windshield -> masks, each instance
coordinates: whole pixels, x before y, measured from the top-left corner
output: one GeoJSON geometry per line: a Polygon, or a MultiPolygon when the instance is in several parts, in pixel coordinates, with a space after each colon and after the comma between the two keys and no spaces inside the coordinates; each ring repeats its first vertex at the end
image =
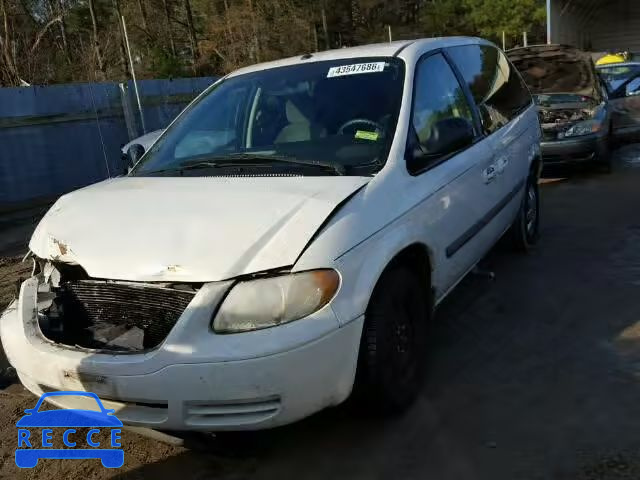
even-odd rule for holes
{"type": "Polygon", "coordinates": [[[349,59],[311,63],[265,70],[229,78],[217,84],[182,115],[134,168],[132,175],[171,175],[262,174],[266,168],[271,173],[314,175],[338,174],[367,175],[379,170],[386,160],[394,133],[401,101],[405,65],[399,59],[386,57],[349,59]]]}
{"type": "Polygon", "coordinates": [[[598,68],[598,73],[607,86],[608,90],[613,93],[616,90],[626,82],[640,73],[640,65],[623,65],[621,66],[602,67],[598,68]]]}

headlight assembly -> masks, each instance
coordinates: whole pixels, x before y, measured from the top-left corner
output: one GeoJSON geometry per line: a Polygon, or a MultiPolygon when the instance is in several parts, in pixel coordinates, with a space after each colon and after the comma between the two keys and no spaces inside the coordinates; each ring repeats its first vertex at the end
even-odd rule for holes
{"type": "Polygon", "coordinates": [[[232,289],[223,302],[213,321],[213,329],[218,333],[237,333],[272,327],[297,320],[316,312],[328,303],[337,292],[340,280],[336,270],[324,269],[288,274],[239,282],[232,289]]]}
{"type": "Polygon", "coordinates": [[[580,122],[572,126],[567,130],[564,133],[560,138],[564,138],[571,137],[581,136],[590,134],[595,133],[601,130],[602,126],[601,122],[594,120],[588,120],[586,121],[580,122]]]}

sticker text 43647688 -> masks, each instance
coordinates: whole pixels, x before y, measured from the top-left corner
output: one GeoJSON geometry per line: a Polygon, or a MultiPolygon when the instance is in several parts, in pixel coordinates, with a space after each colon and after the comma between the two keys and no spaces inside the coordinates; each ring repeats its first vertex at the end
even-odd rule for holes
{"type": "Polygon", "coordinates": [[[370,63],[362,63],[339,66],[330,68],[327,74],[327,78],[349,75],[358,74],[381,72],[384,70],[385,62],[372,62],[370,63]]]}

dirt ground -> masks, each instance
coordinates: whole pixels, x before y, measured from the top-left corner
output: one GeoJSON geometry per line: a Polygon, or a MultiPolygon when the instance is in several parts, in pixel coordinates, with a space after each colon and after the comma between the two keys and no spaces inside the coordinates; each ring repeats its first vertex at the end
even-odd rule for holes
{"type": "Polygon", "coordinates": [[[6,306],[17,296],[19,285],[21,281],[29,276],[32,266],[31,262],[21,262],[23,256],[10,257],[0,258],[0,311],[3,311],[6,306]]]}
{"type": "MultiPolygon", "coordinates": [[[[212,441],[204,451],[171,446],[124,431],[125,467],[115,470],[104,469],[97,460],[43,460],[32,470],[19,470],[15,465],[16,423],[25,408],[32,408],[36,399],[16,383],[0,390],[0,477],[12,478],[213,479],[386,479],[483,480],[556,479],[561,480],[640,479],[640,161],[640,147],[630,146],[619,152],[615,172],[610,175],[582,173],[543,186],[543,220],[541,245],[529,256],[519,256],[501,251],[492,252],[482,266],[495,272],[495,280],[470,275],[438,311],[426,386],[418,402],[404,417],[384,422],[363,416],[350,406],[328,410],[298,424],[262,435],[212,441]]],[[[22,268],[11,264],[0,267],[0,282],[14,281],[22,268]]]]}

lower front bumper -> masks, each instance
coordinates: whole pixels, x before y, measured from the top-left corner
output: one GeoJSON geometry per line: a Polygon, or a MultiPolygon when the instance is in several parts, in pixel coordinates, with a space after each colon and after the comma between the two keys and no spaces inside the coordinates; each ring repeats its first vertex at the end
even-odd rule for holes
{"type": "Polygon", "coordinates": [[[590,162],[595,161],[606,156],[608,139],[606,135],[589,135],[581,137],[549,142],[542,142],[540,146],[544,165],[557,164],[564,164],[590,162]]]}
{"type": "MultiPolygon", "coordinates": [[[[345,400],[350,394],[354,381],[361,333],[364,318],[360,317],[317,338],[278,353],[235,360],[205,361],[184,351],[175,363],[169,362],[154,370],[141,371],[140,366],[152,364],[152,354],[111,355],[64,349],[43,339],[28,316],[28,305],[15,301],[0,318],[0,332],[7,356],[25,387],[38,396],[47,391],[88,391],[98,394],[106,408],[114,409],[118,418],[125,424],[156,429],[216,431],[265,429],[290,423],[345,400]]],[[[85,397],[61,396],[48,399],[62,408],[90,408],[85,397]]],[[[270,329],[271,343],[286,336],[286,325],[270,329]]]]}

